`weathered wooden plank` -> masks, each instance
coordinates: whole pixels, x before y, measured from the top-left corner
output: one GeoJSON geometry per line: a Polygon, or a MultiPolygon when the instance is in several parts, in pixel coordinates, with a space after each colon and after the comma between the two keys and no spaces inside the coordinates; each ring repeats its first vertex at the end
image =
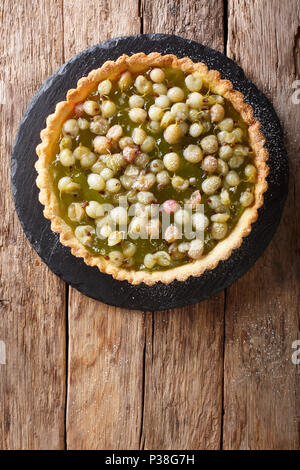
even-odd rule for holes
{"type": "Polygon", "coordinates": [[[143,314],[139,312],[128,312],[124,310],[108,307],[91,300],[87,301],[84,296],[80,296],[72,289],[70,302],[69,353],[69,380],[67,426],[67,445],[69,449],[137,449],[139,444],[142,408],[141,404],[143,372],[143,353],[145,337],[143,314]]]}
{"type": "Polygon", "coordinates": [[[140,33],[139,4],[138,0],[112,0],[108,2],[105,0],[80,0],[75,2],[68,0],[64,0],[64,39],[66,59],[71,57],[80,51],[97,43],[118,36],[140,33]]]}
{"type": "Polygon", "coordinates": [[[160,33],[173,34],[196,40],[206,45],[223,52],[224,50],[224,40],[223,15],[224,9],[222,0],[213,0],[209,1],[205,0],[191,1],[161,0],[162,1],[141,0],[141,12],[143,19],[143,33],[160,33]]]}
{"type": "Polygon", "coordinates": [[[143,434],[140,446],[146,449],[218,449],[220,445],[222,397],[223,359],[223,292],[207,302],[191,307],[164,312],[159,312],[147,317],[145,376],[144,414],[143,421],[143,434]]]}
{"type": "Polygon", "coordinates": [[[273,241],[262,258],[245,277],[228,290],[226,306],[225,353],[224,434],[224,449],[299,449],[299,391],[296,366],[291,361],[293,341],[299,338],[299,270],[299,249],[297,252],[297,212],[296,201],[300,191],[298,158],[300,147],[299,125],[300,113],[300,104],[293,104],[290,97],[293,93],[292,83],[299,74],[296,59],[300,5],[298,1],[291,0],[283,2],[276,0],[234,1],[230,0],[228,14],[229,21],[228,54],[242,66],[247,74],[271,99],[285,127],[286,142],[289,153],[291,172],[290,192],[282,223],[273,241]]]}
{"type": "MultiPolygon", "coordinates": [[[[221,293],[210,300],[188,308],[156,313],[147,317],[143,432],[140,446],[149,449],[217,449],[220,445],[222,410],[223,339],[224,317],[224,293],[221,293]]],[[[144,32],[164,32],[182,35],[223,51],[223,5],[221,1],[184,2],[153,0],[143,2],[143,10],[144,32]]]]}
{"type": "Polygon", "coordinates": [[[61,1],[37,1],[22,0],[18,2],[2,1],[0,7],[1,26],[2,38],[0,44],[1,70],[0,96],[1,100],[0,127],[0,145],[1,149],[0,170],[2,185],[0,196],[2,221],[0,228],[0,309],[1,313],[0,334],[2,349],[6,348],[6,364],[0,364],[0,449],[62,449],[64,445],[65,364],[65,290],[64,283],[51,273],[39,259],[25,238],[15,213],[9,182],[10,160],[13,139],[21,117],[29,100],[45,79],[63,62],[61,8],[61,1]]]}
{"type": "MultiPolygon", "coordinates": [[[[67,446],[71,449],[135,449],[139,447],[142,406],[143,353],[145,339],[143,314],[139,312],[132,312],[107,306],[83,296],[75,290],[70,289],[69,308],[69,379],[67,421],[67,446]]],[[[140,33],[140,20],[138,14],[138,2],[134,0],[115,0],[111,2],[90,0],[68,1],[64,1],[64,30],[66,59],[86,47],[115,36],[140,33]]]]}

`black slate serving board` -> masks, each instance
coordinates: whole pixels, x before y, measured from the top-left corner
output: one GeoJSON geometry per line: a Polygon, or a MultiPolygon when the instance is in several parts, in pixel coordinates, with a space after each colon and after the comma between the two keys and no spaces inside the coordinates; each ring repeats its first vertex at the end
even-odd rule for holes
{"type": "Polygon", "coordinates": [[[55,274],[84,294],[108,304],[130,309],[151,310],[163,310],[196,303],[207,298],[230,285],[247,272],[263,252],[271,240],[278,226],[287,194],[288,182],[288,162],[279,120],[272,106],[265,96],[245,77],[241,68],[231,60],[222,54],[196,42],[171,35],[159,34],[149,34],[123,37],[110,40],[96,45],[78,54],[47,79],[31,101],[20,124],[13,147],[11,173],[12,177],[12,189],[17,213],[25,233],[31,244],[43,260],[55,274]],[[78,79],[88,74],[91,70],[99,67],[107,60],[114,60],[124,53],[131,55],[141,51],[147,53],[157,51],[163,54],[173,53],[180,57],[189,56],[194,62],[203,61],[209,68],[219,70],[222,76],[232,81],[235,88],[243,93],[246,101],[253,107],[255,116],[261,121],[263,134],[267,137],[266,147],[270,155],[268,162],[270,169],[268,180],[269,187],[265,197],[265,205],[260,209],[258,221],[252,226],[251,234],[245,238],[241,247],[233,252],[229,259],[220,263],[214,270],[207,271],[199,278],[191,278],[182,283],[175,281],[168,285],[158,283],[151,287],[145,285],[133,286],[126,281],[117,281],[109,275],[103,274],[95,267],[88,267],[82,260],[71,255],[70,249],[61,245],[57,235],[51,231],[49,221],[43,217],[43,207],[38,201],[38,189],[35,184],[36,174],[34,167],[37,158],[35,149],[40,140],[40,132],[45,126],[46,117],[54,111],[56,103],[64,99],[69,88],[75,88],[78,79]]]}

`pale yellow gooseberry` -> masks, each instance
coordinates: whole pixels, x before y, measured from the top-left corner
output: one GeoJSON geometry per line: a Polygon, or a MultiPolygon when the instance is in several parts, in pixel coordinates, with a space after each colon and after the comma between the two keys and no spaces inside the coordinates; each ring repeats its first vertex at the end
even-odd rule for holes
{"type": "Polygon", "coordinates": [[[187,253],[189,257],[196,260],[201,258],[203,253],[204,247],[204,243],[203,241],[199,239],[195,239],[190,242],[188,253],[187,253]]]}
{"type": "Polygon", "coordinates": [[[122,245],[122,250],[125,257],[128,258],[133,257],[136,252],[137,248],[135,244],[132,242],[128,241],[124,241],[122,245]]]}
{"type": "Polygon", "coordinates": [[[112,82],[108,79],[106,79],[99,83],[98,87],[98,91],[100,95],[109,95],[110,92],[112,88],[112,82]]]}
{"type": "Polygon", "coordinates": [[[177,153],[173,152],[172,152],[165,154],[165,156],[163,158],[163,162],[166,169],[170,171],[175,172],[179,169],[181,161],[180,157],[177,153]]]}
{"type": "Polygon", "coordinates": [[[108,150],[109,151],[111,144],[108,138],[104,136],[98,136],[94,138],[93,143],[94,148],[95,152],[101,155],[102,154],[107,154],[108,150]]]}
{"type": "Polygon", "coordinates": [[[86,214],[90,217],[94,219],[101,217],[104,215],[104,211],[103,207],[99,202],[95,201],[89,201],[89,202],[85,209],[86,214]]]}
{"type": "Polygon", "coordinates": [[[166,229],[164,234],[164,238],[167,242],[168,243],[172,243],[180,238],[180,231],[177,226],[170,224],[166,229]]]}
{"type": "Polygon", "coordinates": [[[126,208],[124,207],[118,206],[120,207],[115,207],[115,208],[111,210],[110,214],[111,218],[115,224],[122,225],[126,225],[128,221],[128,213],[126,208]]]}
{"type": "Polygon", "coordinates": [[[81,222],[85,216],[85,212],[81,204],[82,203],[71,203],[68,208],[68,217],[69,217],[71,221],[77,222],[81,222]]]}
{"type": "Polygon", "coordinates": [[[59,144],[60,150],[66,149],[72,149],[72,138],[69,136],[64,136],[61,140],[59,144]]]}
{"type": "Polygon", "coordinates": [[[218,143],[217,139],[215,135],[208,135],[201,140],[200,144],[204,152],[208,154],[212,154],[217,152],[218,148],[218,143]]]}
{"type": "Polygon", "coordinates": [[[189,114],[189,110],[188,106],[184,103],[177,103],[173,104],[170,111],[176,120],[185,120],[187,119],[189,114]]]}
{"type": "Polygon", "coordinates": [[[105,100],[107,101],[102,102],[101,107],[102,116],[105,118],[109,118],[113,116],[116,112],[116,104],[109,100],[105,100]]]}
{"type": "Polygon", "coordinates": [[[237,172],[233,170],[232,170],[226,175],[225,180],[228,185],[232,187],[238,186],[240,182],[240,180],[239,176],[237,172]]]}
{"type": "Polygon", "coordinates": [[[179,142],[183,135],[184,134],[182,128],[177,124],[171,124],[165,129],[164,134],[164,139],[170,144],[174,144],[179,142]]]}
{"type": "Polygon", "coordinates": [[[249,182],[253,182],[254,183],[256,179],[256,169],[254,165],[250,164],[246,165],[244,172],[249,182]]]}
{"type": "Polygon", "coordinates": [[[142,95],[149,94],[152,90],[152,83],[143,76],[144,75],[140,75],[136,78],[135,82],[135,86],[138,92],[142,95]]]}
{"type": "Polygon", "coordinates": [[[232,118],[227,118],[225,119],[224,119],[220,122],[219,122],[218,126],[221,131],[225,131],[230,132],[233,130],[234,122],[232,118]]]}
{"type": "Polygon", "coordinates": [[[192,215],[192,224],[196,231],[201,232],[202,232],[207,228],[209,224],[209,220],[207,216],[206,216],[200,212],[197,212],[192,215]]]}
{"type": "Polygon", "coordinates": [[[87,180],[89,188],[94,190],[97,191],[103,191],[105,188],[105,182],[101,175],[99,175],[95,173],[92,173],[88,175],[87,180]]]}
{"type": "Polygon", "coordinates": [[[79,128],[78,123],[76,119],[69,119],[64,123],[62,128],[63,134],[67,136],[76,137],[79,133],[79,128]]]}
{"type": "Polygon", "coordinates": [[[158,68],[154,68],[150,73],[150,77],[153,82],[158,83],[162,83],[165,78],[165,73],[162,69],[158,68]]]}
{"type": "Polygon", "coordinates": [[[106,183],[106,190],[111,193],[118,193],[121,189],[121,185],[120,181],[116,178],[110,178],[106,183]]]}
{"type": "Polygon", "coordinates": [[[188,89],[193,92],[198,92],[202,87],[202,80],[200,75],[198,72],[194,72],[194,73],[189,75],[185,78],[185,82],[188,89]]]}
{"type": "Polygon", "coordinates": [[[232,148],[228,145],[222,145],[219,150],[219,155],[222,160],[227,161],[232,157],[233,153],[232,148]]]}
{"type": "Polygon", "coordinates": [[[90,124],[88,120],[84,118],[80,117],[78,119],[78,125],[81,130],[86,130],[88,129],[90,124]]]}
{"type": "Polygon", "coordinates": [[[167,171],[165,170],[158,172],[156,176],[156,180],[158,184],[159,185],[164,186],[168,184],[170,180],[170,177],[167,171]]]}
{"type": "Polygon", "coordinates": [[[147,112],[143,109],[139,108],[132,108],[131,110],[130,108],[129,114],[128,112],[129,117],[133,122],[141,124],[142,123],[146,120],[147,116],[147,112]]]}
{"type": "Polygon", "coordinates": [[[164,114],[164,110],[161,108],[155,105],[151,105],[149,108],[148,113],[151,120],[156,121],[160,121],[162,118],[164,114]]]}
{"type": "Polygon", "coordinates": [[[169,107],[171,103],[170,99],[165,95],[159,95],[155,100],[155,105],[160,108],[165,109],[169,107]]]}
{"type": "Polygon", "coordinates": [[[94,117],[93,121],[91,121],[89,126],[91,131],[92,132],[98,135],[105,135],[107,132],[109,128],[109,124],[107,120],[106,119],[98,115],[94,117]]]}
{"type": "Polygon", "coordinates": [[[147,136],[146,132],[142,129],[137,127],[138,128],[134,128],[132,132],[132,138],[133,142],[137,145],[141,145],[145,140],[147,136]]]}
{"type": "Polygon", "coordinates": [[[161,172],[164,168],[164,164],[162,160],[158,159],[154,159],[156,160],[152,160],[150,164],[150,169],[153,173],[157,173],[161,172]]]}
{"type": "Polygon", "coordinates": [[[210,195],[214,194],[219,188],[221,186],[222,182],[220,177],[218,176],[210,176],[203,181],[202,185],[202,189],[205,194],[210,195]]]}
{"type": "Polygon", "coordinates": [[[124,232],[122,231],[113,231],[109,234],[107,244],[108,242],[108,246],[114,246],[120,243],[121,243],[124,238],[124,232]]]}
{"type": "Polygon", "coordinates": [[[151,253],[149,253],[145,255],[144,260],[144,264],[147,269],[151,269],[155,266],[156,262],[155,258],[154,257],[151,253]]]}
{"type": "Polygon", "coordinates": [[[187,180],[179,176],[174,176],[172,179],[171,183],[173,188],[177,191],[185,191],[189,186],[189,180],[187,180]]]}
{"type": "Polygon", "coordinates": [[[199,109],[202,107],[203,101],[203,97],[200,93],[196,92],[193,92],[188,95],[186,102],[187,105],[194,109],[199,109]]]}
{"type": "Polygon", "coordinates": [[[70,149],[66,148],[60,152],[59,157],[60,162],[63,166],[68,167],[74,165],[75,161],[75,157],[70,149]]]}
{"type": "MultiPolygon", "coordinates": [[[[216,171],[218,166],[218,161],[214,156],[208,155],[210,156],[206,156],[202,162],[201,168],[205,171],[209,173],[216,171]]],[[[223,162],[221,159],[222,163],[224,163],[226,162],[223,162]]]]}
{"type": "Polygon", "coordinates": [[[75,233],[75,237],[84,245],[91,245],[91,244],[93,240],[93,236],[95,233],[95,228],[90,225],[80,225],[78,226],[77,226],[74,233],[75,233]]]}
{"type": "Polygon", "coordinates": [[[225,115],[225,111],[222,105],[217,103],[218,104],[214,104],[210,109],[210,114],[212,123],[213,122],[218,122],[222,121],[225,115]]]}
{"type": "Polygon", "coordinates": [[[137,195],[138,202],[145,205],[149,204],[157,200],[152,192],[144,191],[140,191],[137,195]]]}
{"type": "Polygon", "coordinates": [[[158,83],[154,83],[153,86],[153,91],[155,94],[162,95],[167,95],[167,90],[168,92],[166,85],[162,83],[156,84],[158,83]]]}
{"type": "Polygon", "coordinates": [[[171,258],[169,254],[165,251],[157,251],[153,256],[157,264],[158,264],[163,267],[166,267],[170,265],[171,263],[171,258]]]}
{"type": "Polygon", "coordinates": [[[214,222],[212,225],[212,227],[211,234],[214,239],[219,240],[223,239],[226,236],[228,228],[227,224],[225,223],[214,222]]]}
{"type": "Polygon", "coordinates": [[[189,211],[185,209],[180,209],[176,211],[174,217],[174,221],[179,225],[185,225],[189,223],[191,219],[191,215],[189,211]]]}
{"type": "Polygon", "coordinates": [[[167,95],[171,102],[179,102],[184,100],[184,92],[182,88],[176,86],[171,88],[170,88],[167,93],[167,95]]]}
{"type": "Polygon", "coordinates": [[[106,136],[108,139],[112,139],[114,141],[119,141],[123,134],[123,130],[121,126],[119,125],[113,125],[108,131],[106,135],[106,136]]]}
{"type": "Polygon", "coordinates": [[[142,108],[144,105],[144,98],[142,96],[138,95],[132,95],[129,99],[129,104],[130,108],[142,108]]]}
{"type": "Polygon", "coordinates": [[[160,123],[160,127],[164,129],[165,129],[171,124],[175,122],[175,116],[170,111],[166,111],[164,114],[160,123]]]}
{"type": "Polygon", "coordinates": [[[83,110],[84,110],[86,114],[93,116],[97,115],[100,111],[100,107],[98,103],[96,101],[90,100],[88,100],[83,103],[83,110]]]}
{"type": "Polygon", "coordinates": [[[108,254],[109,258],[109,260],[114,266],[119,267],[121,266],[124,260],[124,256],[123,253],[117,250],[113,250],[108,254]]]}
{"type": "Polygon", "coordinates": [[[197,124],[196,122],[192,124],[189,129],[189,133],[192,137],[196,138],[200,136],[203,132],[203,126],[200,122],[198,123],[197,124]]]}
{"type": "Polygon", "coordinates": [[[254,196],[252,192],[250,191],[244,191],[246,192],[242,192],[240,196],[240,202],[243,207],[247,207],[252,204],[253,200],[254,200],[254,196]]]}
{"type": "Polygon", "coordinates": [[[133,80],[132,77],[131,73],[128,71],[127,71],[123,73],[122,74],[118,82],[119,88],[122,90],[126,90],[131,84],[133,80]]]}
{"type": "Polygon", "coordinates": [[[72,180],[70,177],[66,176],[64,177],[62,177],[58,182],[58,188],[60,192],[62,192],[70,194],[77,194],[80,188],[80,185],[72,180]]]}
{"type": "Polygon", "coordinates": [[[200,162],[203,158],[203,154],[201,149],[198,145],[190,144],[184,149],[183,154],[184,158],[189,162],[192,163],[196,163],[200,162]]]}
{"type": "Polygon", "coordinates": [[[141,146],[141,148],[142,152],[146,152],[146,153],[150,152],[155,148],[156,142],[154,138],[150,136],[147,136],[143,142],[141,146]]]}
{"type": "Polygon", "coordinates": [[[213,214],[211,217],[211,221],[216,222],[223,223],[227,222],[230,217],[230,215],[226,213],[216,213],[218,214],[213,214]]]}
{"type": "Polygon", "coordinates": [[[119,140],[119,146],[122,151],[126,146],[131,146],[133,145],[133,141],[131,137],[127,136],[123,137],[119,140]]]}
{"type": "Polygon", "coordinates": [[[94,153],[90,151],[90,152],[85,154],[81,157],[80,162],[81,166],[85,168],[90,168],[96,162],[97,158],[97,157],[94,153]]]}

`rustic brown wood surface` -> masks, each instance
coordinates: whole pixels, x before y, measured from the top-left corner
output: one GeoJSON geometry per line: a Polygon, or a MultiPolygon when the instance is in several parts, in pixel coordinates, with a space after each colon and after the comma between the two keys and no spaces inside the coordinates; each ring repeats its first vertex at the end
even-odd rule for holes
{"type": "Polygon", "coordinates": [[[300,76],[299,35],[300,6],[298,0],[228,0],[199,1],[151,0],[76,0],[46,0],[13,2],[0,0],[2,27],[0,89],[1,207],[3,218],[0,228],[1,287],[0,294],[0,339],[6,346],[6,364],[0,364],[0,449],[140,449],[294,449],[299,448],[299,372],[291,360],[293,340],[299,339],[299,205],[299,165],[296,159],[300,149],[299,127],[300,105],[292,104],[293,81],[300,76]],[[109,37],[139,33],[166,32],[192,38],[226,53],[242,66],[247,74],[271,99],[284,125],[291,166],[291,186],[289,199],[280,229],[265,254],[244,278],[227,290],[196,306],[156,313],[128,311],[107,306],[87,298],[65,285],[46,268],[25,239],[14,211],[9,184],[9,162],[14,133],[27,103],[46,77],[77,52],[109,37]]]}
{"type": "Polygon", "coordinates": [[[258,0],[248,2],[231,0],[228,6],[228,33],[227,54],[240,64],[249,78],[271,99],[285,128],[286,143],[289,154],[291,173],[289,197],[280,228],[264,255],[247,275],[228,289],[226,298],[224,418],[224,449],[259,448],[264,449],[299,448],[299,372],[291,360],[292,342],[299,337],[299,270],[299,250],[297,253],[297,217],[299,223],[299,201],[297,206],[296,198],[300,191],[298,162],[300,146],[299,124],[300,120],[300,104],[296,105],[290,100],[293,93],[292,83],[300,72],[296,67],[296,52],[297,36],[300,17],[300,2],[292,0],[282,2],[278,1],[258,0]]]}
{"type": "Polygon", "coordinates": [[[0,168],[1,180],[0,273],[1,284],[0,303],[0,340],[6,344],[6,364],[0,366],[0,448],[27,449],[58,449],[64,447],[65,370],[66,314],[64,283],[54,276],[41,261],[25,238],[15,212],[10,189],[10,157],[13,140],[20,120],[28,102],[44,80],[63,63],[62,22],[61,1],[49,1],[33,2],[29,1],[13,2],[8,0],[0,3],[2,37],[0,43],[1,70],[0,75],[1,87],[0,141],[1,151],[0,168]]]}

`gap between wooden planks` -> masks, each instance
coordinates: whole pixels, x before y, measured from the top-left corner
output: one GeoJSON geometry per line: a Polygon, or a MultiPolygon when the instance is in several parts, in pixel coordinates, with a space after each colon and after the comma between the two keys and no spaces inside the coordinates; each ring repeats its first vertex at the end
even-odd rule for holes
{"type": "MultiPolygon", "coordinates": [[[[2,288],[3,336],[9,339],[8,362],[12,367],[2,368],[1,393],[3,397],[0,444],[2,448],[119,448],[179,449],[216,448],[299,448],[297,430],[296,369],[290,361],[291,341],[296,338],[298,325],[296,243],[296,194],[299,190],[298,178],[293,177],[291,193],[283,224],[265,255],[244,278],[228,290],[226,304],[223,292],[206,302],[193,307],[155,314],[125,311],[94,302],[70,288],[69,299],[69,360],[66,439],[64,443],[65,341],[64,286],[43,264],[32,267],[32,259],[38,259],[24,238],[15,216],[9,188],[5,188],[2,201],[9,230],[3,230],[1,279],[5,279],[2,288]],[[222,427],[222,401],[224,308],[226,313],[224,392],[223,403],[225,413],[222,427]],[[9,269],[7,259],[15,262],[9,269]]],[[[17,96],[21,106],[8,112],[2,127],[1,154],[9,156],[12,141],[11,128],[16,128],[27,101],[46,77],[78,51],[109,37],[142,32],[169,32],[192,38],[222,51],[226,45],[227,27],[223,28],[223,4],[221,0],[195,2],[115,0],[111,2],[91,0],[36,2],[34,9],[30,0],[22,0],[15,5],[8,1],[3,3],[1,15],[6,32],[2,57],[5,67],[5,82],[9,83],[18,71],[20,83],[26,83],[28,87],[7,88],[6,99],[17,96]],[[10,18],[14,18],[14,34],[11,34],[10,18]],[[21,67],[14,65],[19,59],[21,67]]],[[[299,18],[298,1],[290,0],[280,7],[280,0],[244,1],[228,1],[228,54],[243,66],[246,72],[270,97],[286,126],[293,176],[297,174],[296,151],[299,147],[296,124],[299,119],[299,108],[287,107],[291,83],[296,76],[295,43],[299,18]]],[[[8,164],[2,159],[1,173],[7,181],[8,164]]]]}

